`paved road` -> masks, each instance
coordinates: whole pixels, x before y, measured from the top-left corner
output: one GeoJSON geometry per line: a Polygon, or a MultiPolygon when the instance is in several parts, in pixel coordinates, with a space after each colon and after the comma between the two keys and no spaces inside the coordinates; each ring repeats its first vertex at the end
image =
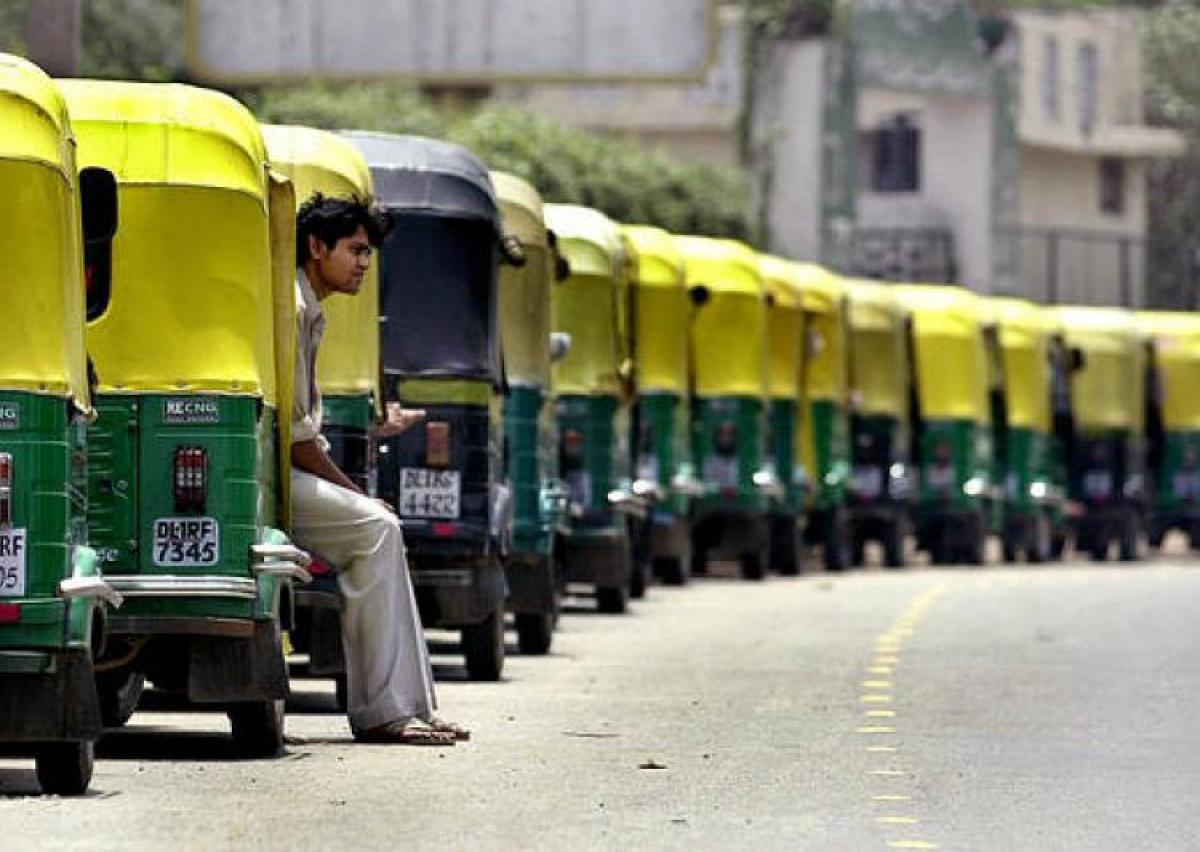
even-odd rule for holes
{"type": "Polygon", "coordinates": [[[783,849],[1176,850],[1200,848],[1200,567],[1163,563],[1140,567],[874,571],[751,584],[708,578],[684,590],[655,588],[630,617],[570,614],[550,658],[510,658],[506,683],[464,684],[452,655],[438,656],[443,709],[474,728],[474,741],[446,750],[354,745],[325,682],[298,681],[288,728],[295,741],[280,760],[233,760],[220,715],[155,709],[138,713],[129,728],[105,740],[91,795],[81,801],[29,796],[36,784],[26,763],[0,759],[0,826],[3,848],[212,849],[567,849],[783,849]]]}

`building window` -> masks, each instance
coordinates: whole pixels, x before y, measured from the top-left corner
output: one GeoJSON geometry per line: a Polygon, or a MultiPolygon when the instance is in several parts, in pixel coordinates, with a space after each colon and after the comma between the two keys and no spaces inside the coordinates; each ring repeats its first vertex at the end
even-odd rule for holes
{"type": "Polygon", "coordinates": [[[1090,135],[1096,127],[1098,116],[1099,80],[1098,55],[1096,47],[1090,43],[1079,47],[1078,60],[1078,77],[1080,120],[1081,131],[1086,135],[1090,135]]]}
{"type": "Polygon", "coordinates": [[[1041,81],[1042,87],[1042,99],[1043,111],[1046,118],[1058,120],[1061,114],[1061,101],[1060,97],[1061,85],[1060,59],[1059,44],[1057,38],[1053,36],[1046,36],[1043,41],[1043,57],[1041,81]]]}
{"type": "Polygon", "coordinates": [[[1114,215],[1122,215],[1125,211],[1126,179],[1125,160],[1111,157],[1100,159],[1100,206],[1103,213],[1114,215]]]}
{"type": "Polygon", "coordinates": [[[901,193],[918,192],[920,188],[921,129],[912,115],[899,114],[883,122],[874,130],[865,135],[863,150],[869,161],[865,163],[870,190],[877,193],[901,193]]]}

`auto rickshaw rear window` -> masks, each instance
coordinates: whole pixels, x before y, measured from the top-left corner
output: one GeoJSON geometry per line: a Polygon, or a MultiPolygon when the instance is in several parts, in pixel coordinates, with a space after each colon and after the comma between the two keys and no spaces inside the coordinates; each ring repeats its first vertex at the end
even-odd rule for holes
{"type": "Polygon", "coordinates": [[[112,255],[112,242],[117,226],[117,187],[112,173],[102,168],[90,167],[80,172],[81,218],[85,249],[85,277],[87,320],[92,321],[102,316],[107,309],[111,299],[112,255]]]}

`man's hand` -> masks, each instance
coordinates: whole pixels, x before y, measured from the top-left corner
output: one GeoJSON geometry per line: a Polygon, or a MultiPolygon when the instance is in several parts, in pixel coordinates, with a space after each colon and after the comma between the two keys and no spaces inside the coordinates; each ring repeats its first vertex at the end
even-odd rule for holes
{"type": "Polygon", "coordinates": [[[379,438],[389,438],[401,434],[426,417],[426,411],[422,409],[403,409],[400,404],[395,402],[388,402],[386,406],[386,420],[378,426],[376,433],[379,438]]]}

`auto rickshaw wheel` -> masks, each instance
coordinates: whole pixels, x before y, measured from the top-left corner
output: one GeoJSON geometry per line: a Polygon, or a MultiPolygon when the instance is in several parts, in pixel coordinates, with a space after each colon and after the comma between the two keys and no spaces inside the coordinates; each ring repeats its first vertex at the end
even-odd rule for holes
{"type": "Polygon", "coordinates": [[[905,567],[906,561],[905,547],[906,543],[906,525],[901,518],[895,518],[887,527],[883,539],[884,565],[889,568],[896,569],[905,567]]]}
{"type": "Polygon", "coordinates": [[[624,614],[627,609],[627,590],[623,587],[597,587],[596,592],[597,609],[601,614],[624,614]]]}
{"type": "Polygon", "coordinates": [[[1030,542],[1026,552],[1026,559],[1033,564],[1043,564],[1050,561],[1053,557],[1053,532],[1051,518],[1044,512],[1040,512],[1035,518],[1030,542]]]}
{"type": "Polygon", "coordinates": [[[844,507],[839,506],[829,511],[826,515],[823,543],[823,551],[824,563],[826,570],[832,572],[840,572],[846,570],[851,564],[849,526],[844,507]]]}
{"type": "Polygon", "coordinates": [[[43,792],[50,795],[77,796],[86,793],[93,775],[94,763],[94,745],[92,741],[80,742],[50,742],[39,746],[35,755],[36,775],[43,792]]]}
{"type": "Polygon", "coordinates": [[[515,617],[515,624],[518,640],[518,648],[523,655],[544,655],[548,653],[551,647],[555,621],[554,613],[518,613],[515,617]]]}
{"type": "Polygon", "coordinates": [[[654,559],[654,573],[664,585],[677,586],[687,585],[691,573],[689,560],[685,557],[675,556],[661,556],[654,559]]]}
{"type": "Polygon", "coordinates": [[[739,557],[740,572],[743,579],[758,581],[764,579],[765,571],[763,554],[759,551],[743,551],[739,557]]]}
{"type": "Polygon", "coordinates": [[[1139,557],[1138,551],[1140,526],[1136,514],[1132,511],[1128,511],[1123,519],[1119,540],[1119,560],[1128,563],[1137,561],[1139,557]]]}
{"type": "Polygon", "coordinates": [[[127,670],[97,673],[96,683],[100,706],[102,724],[106,727],[122,727],[127,723],[135,711],[145,687],[145,676],[139,672],[127,670]]]}
{"type": "Polygon", "coordinates": [[[797,576],[801,571],[803,559],[803,536],[792,517],[772,518],[770,530],[770,555],[771,567],[782,576],[797,576]]]}
{"type": "Polygon", "coordinates": [[[344,672],[334,676],[335,692],[335,703],[338,710],[345,713],[348,709],[348,675],[344,672]]]}
{"type": "Polygon", "coordinates": [[[629,597],[632,599],[641,599],[645,597],[648,581],[646,564],[643,560],[635,558],[632,568],[630,580],[629,597]]]}
{"type": "Polygon", "coordinates": [[[284,743],[284,699],[271,699],[260,701],[242,702],[230,706],[227,712],[231,725],[232,737],[238,752],[244,757],[254,758],[275,756],[282,751],[284,743]]]}
{"type": "Polygon", "coordinates": [[[466,670],[469,678],[476,681],[498,681],[502,674],[505,658],[504,627],[504,610],[502,604],[497,607],[480,623],[463,628],[461,632],[461,641],[466,670]]]}

